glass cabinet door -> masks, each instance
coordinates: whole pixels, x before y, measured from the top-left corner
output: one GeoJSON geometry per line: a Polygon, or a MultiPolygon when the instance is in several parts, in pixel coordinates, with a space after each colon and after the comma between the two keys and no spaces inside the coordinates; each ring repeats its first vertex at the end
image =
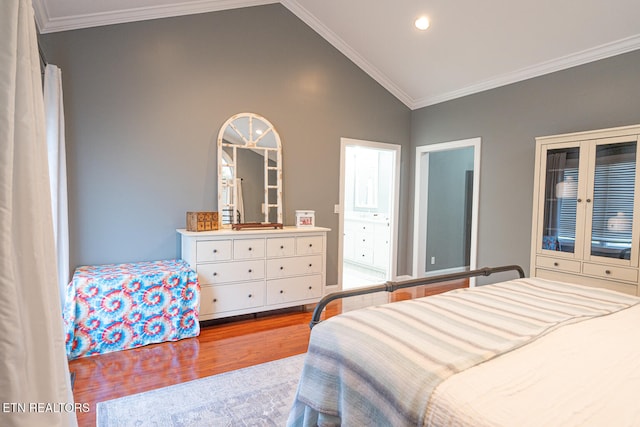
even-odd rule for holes
{"type": "Polygon", "coordinates": [[[576,247],[576,228],[580,148],[576,146],[567,148],[553,149],[546,150],[546,166],[544,186],[544,210],[542,234],[542,249],[571,253],[575,253],[576,247]]]}
{"type": "Polygon", "coordinates": [[[595,145],[595,168],[593,186],[593,195],[591,219],[590,255],[595,256],[629,260],[631,253],[632,231],[635,186],[637,141],[595,145]]]}

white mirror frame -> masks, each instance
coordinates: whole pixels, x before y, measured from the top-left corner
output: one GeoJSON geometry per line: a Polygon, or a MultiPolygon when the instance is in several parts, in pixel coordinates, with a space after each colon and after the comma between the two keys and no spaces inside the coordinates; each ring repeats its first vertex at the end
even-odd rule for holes
{"type": "MultiPolygon", "coordinates": [[[[276,209],[277,224],[282,224],[283,217],[282,208],[282,154],[280,137],[274,126],[265,118],[255,113],[238,113],[229,118],[219,130],[217,142],[218,179],[218,208],[222,222],[223,213],[226,209],[230,209],[234,212],[231,216],[231,222],[222,226],[231,226],[238,224],[237,217],[238,201],[241,196],[238,192],[238,172],[236,163],[238,149],[264,150],[264,196],[262,209],[264,216],[263,224],[271,224],[269,220],[271,209],[276,209]],[[224,141],[224,135],[227,128],[231,128],[243,142],[242,144],[232,143],[224,141]],[[276,147],[266,147],[258,145],[263,138],[271,132],[274,137],[276,147]],[[231,148],[232,152],[231,156],[232,160],[231,164],[223,162],[223,147],[231,148]],[[253,131],[255,119],[266,125],[266,130],[259,134],[253,131]],[[239,119],[246,119],[249,129],[240,129],[234,124],[239,119]],[[269,171],[275,171],[277,183],[269,185],[269,171]],[[276,203],[270,203],[269,192],[276,190],[276,203]],[[230,167],[230,178],[223,178],[223,167],[230,167]],[[269,160],[275,154],[276,159],[276,166],[269,166],[269,160]],[[232,189],[229,195],[229,201],[225,200],[225,189],[232,189]]],[[[243,217],[241,223],[246,222],[243,217]]]]}
{"type": "MultiPolygon", "coordinates": [[[[424,267],[425,258],[424,245],[421,245],[421,239],[426,239],[426,214],[428,196],[421,185],[423,174],[428,174],[428,170],[421,170],[421,160],[422,156],[433,152],[454,150],[469,147],[474,148],[474,172],[473,181],[471,235],[470,250],[470,271],[477,268],[478,215],[479,209],[481,142],[481,137],[462,140],[426,145],[416,147],[415,168],[414,220],[413,263],[413,277],[424,277],[424,267]]],[[[469,283],[470,287],[475,286],[476,278],[472,276],[469,283]]]]}

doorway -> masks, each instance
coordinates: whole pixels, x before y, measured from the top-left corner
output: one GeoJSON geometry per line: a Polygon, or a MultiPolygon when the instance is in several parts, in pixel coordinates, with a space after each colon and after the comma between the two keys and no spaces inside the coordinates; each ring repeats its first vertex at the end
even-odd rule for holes
{"type": "Polygon", "coordinates": [[[397,222],[399,203],[400,145],[342,138],[341,143],[340,208],[340,251],[339,275],[341,289],[349,289],[382,283],[395,277],[397,261],[397,250],[396,246],[398,229],[397,222]]]}
{"type": "MultiPolygon", "coordinates": [[[[413,258],[413,277],[421,277],[475,269],[477,262],[477,235],[480,165],[480,138],[471,139],[417,147],[416,154],[414,233],[413,258]]],[[[471,279],[470,286],[476,283],[471,279]]]]}

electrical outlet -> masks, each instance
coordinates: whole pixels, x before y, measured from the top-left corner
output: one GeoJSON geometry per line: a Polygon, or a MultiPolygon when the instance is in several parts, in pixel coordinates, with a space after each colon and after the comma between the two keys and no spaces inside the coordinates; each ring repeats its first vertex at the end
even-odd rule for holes
{"type": "Polygon", "coordinates": [[[431,263],[432,265],[435,264],[436,258],[435,260],[435,256],[432,256],[431,259],[431,263]]]}

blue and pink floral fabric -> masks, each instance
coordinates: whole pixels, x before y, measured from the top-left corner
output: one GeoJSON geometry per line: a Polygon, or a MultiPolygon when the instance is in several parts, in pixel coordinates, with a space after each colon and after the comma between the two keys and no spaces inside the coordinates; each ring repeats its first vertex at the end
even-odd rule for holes
{"type": "Polygon", "coordinates": [[[200,331],[198,320],[199,297],[200,289],[196,273],[184,260],[165,260],[134,263],[85,266],[76,269],[72,280],[67,287],[66,302],[63,312],[65,325],[67,354],[70,359],[138,347],[149,344],[198,336],[200,331]]]}

